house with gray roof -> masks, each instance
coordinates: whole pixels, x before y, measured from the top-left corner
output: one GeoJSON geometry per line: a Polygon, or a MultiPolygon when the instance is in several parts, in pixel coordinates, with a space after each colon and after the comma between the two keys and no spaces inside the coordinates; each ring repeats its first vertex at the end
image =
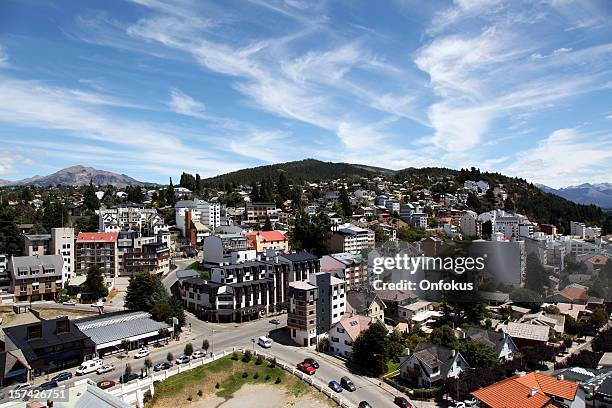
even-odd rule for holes
{"type": "Polygon", "coordinates": [[[58,291],[62,288],[62,277],[64,262],[62,255],[37,255],[31,256],[11,257],[8,269],[11,282],[11,286],[10,290],[18,301],[54,300],[58,291]]]}
{"type": "Polygon", "coordinates": [[[470,368],[467,362],[459,352],[444,346],[423,342],[418,344],[414,353],[410,353],[410,350],[406,349],[404,355],[400,357],[400,377],[414,386],[424,388],[434,387],[443,383],[447,378],[451,377],[456,378],[462,372],[470,368]]]}
{"type": "Polygon", "coordinates": [[[512,338],[505,333],[496,332],[478,327],[469,327],[465,337],[485,344],[492,348],[497,354],[499,359],[508,361],[512,359],[514,354],[520,351],[512,339],[512,338]]]}

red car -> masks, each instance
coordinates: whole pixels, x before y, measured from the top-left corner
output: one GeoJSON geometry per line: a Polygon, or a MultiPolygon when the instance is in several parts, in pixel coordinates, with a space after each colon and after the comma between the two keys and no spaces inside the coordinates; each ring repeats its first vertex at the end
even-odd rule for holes
{"type": "Polygon", "coordinates": [[[400,396],[396,396],[394,400],[394,403],[401,408],[413,408],[413,405],[405,398],[400,396]]]}
{"type": "Polygon", "coordinates": [[[116,385],[116,382],[112,380],[103,380],[99,382],[98,381],[97,386],[102,389],[107,389],[112,387],[116,385]]]}
{"type": "Polygon", "coordinates": [[[297,365],[297,369],[300,371],[309,375],[313,375],[316,373],[316,369],[311,365],[307,363],[300,363],[297,365]]]}

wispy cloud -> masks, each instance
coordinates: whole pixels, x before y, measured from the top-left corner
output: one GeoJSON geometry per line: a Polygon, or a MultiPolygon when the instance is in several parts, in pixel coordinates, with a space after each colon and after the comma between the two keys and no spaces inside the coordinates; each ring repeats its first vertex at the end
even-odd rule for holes
{"type": "Polygon", "coordinates": [[[170,92],[171,99],[168,104],[171,109],[175,112],[182,115],[191,116],[198,118],[207,118],[204,114],[205,110],[205,106],[202,102],[197,101],[190,96],[177,89],[172,89],[170,92]]]}

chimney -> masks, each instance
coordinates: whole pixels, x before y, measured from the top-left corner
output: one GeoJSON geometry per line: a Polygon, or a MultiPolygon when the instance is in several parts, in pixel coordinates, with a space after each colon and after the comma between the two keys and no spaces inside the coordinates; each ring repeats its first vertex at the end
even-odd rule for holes
{"type": "Polygon", "coordinates": [[[403,355],[404,356],[409,356],[410,354],[410,349],[408,348],[404,348],[403,355]]]}
{"type": "Polygon", "coordinates": [[[537,387],[532,387],[530,393],[530,397],[532,397],[537,393],[538,389],[537,387]]]}
{"type": "Polygon", "coordinates": [[[456,350],[454,349],[452,349],[452,357],[454,358],[456,355],[456,350]]]}

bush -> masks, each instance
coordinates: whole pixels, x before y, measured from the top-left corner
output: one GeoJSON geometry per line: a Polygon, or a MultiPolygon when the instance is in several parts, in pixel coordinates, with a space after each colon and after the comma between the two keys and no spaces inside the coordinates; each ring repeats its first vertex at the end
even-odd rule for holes
{"type": "Polygon", "coordinates": [[[270,378],[270,375],[266,375],[265,380],[266,381],[270,380],[271,376],[270,378]]]}
{"type": "Polygon", "coordinates": [[[242,378],[246,378],[248,377],[248,373],[246,371],[242,373],[242,378]]]}
{"type": "Polygon", "coordinates": [[[254,379],[258,379],[259,378],[259,374],[256,372],[253,377],[254,379]]]}
{"type": "Polygon", "coordinates": [[[233,352],[231,358],[233,360],[238,360],[238,354],[235,352],[233,352]]]}
{"type": "Polygon", "coordinates": [[[280,377],[277,377],[275,381],[275,384],[277,384],[281,383],[281,381],[280,377]]]}
{"type": "Polygon", "coordinates": [[[197,395],[200,397],[202,397],[203,393],[201,389],[199,391],[198,389],[197,395]]]}
{"type": "Polygon", "coordinates": [[[193,399],[191,395],[187,397],[187,400],[191,402],[193,399]]]}
{"type": "Polygon", "coordinates": [[[269,367],[272,368],[274,368],[276,365],[276,357],[273,357],[270,361],[269,367]]]}
{"type": "Polygon", "coordinates": [[[251,361],[252,357],[252,352],[249,350],[247,350],[246,352],[245,350],[242,361],[247,363],[251,361]]]}
{"type": "Polygon", "coordinates": [[[217,382],[215,386],[216,389],[219,389],[220,388],[220,384],[217,382]]]}
{"type": "Polygon", "coordinates": [[[152,395],[150,390],[148,390],[144,393],[143,398],[143,403],[147,403],[148,402],[152,399],[152,395]]]}
{"type": "Polygon", "coordinates": [[[263,357],[260,355],[258,355],[255,363],[257,365],[261,365],[263,361],[263,357]]]}

